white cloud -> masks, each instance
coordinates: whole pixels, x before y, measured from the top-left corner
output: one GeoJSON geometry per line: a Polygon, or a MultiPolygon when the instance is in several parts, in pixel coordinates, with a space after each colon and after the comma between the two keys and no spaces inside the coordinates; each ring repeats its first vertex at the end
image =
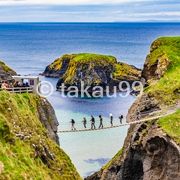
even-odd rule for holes
{"type": "Polygon", "coordinates": [[[13,0],[0,0],[0,4],[3,8],[1,6],[0,15],[0,22],[21,22],[19,21],[28,22],[36,21],[61,22],[101,22],[124,21],[147,21],[151,20],[160,21],[179,21],[180,17],[179,0],[171,0],[174,1],[170,3],[165,0],[104,0],[14,0],[15,3],[9,3],[13,1],[13,0]],[[56,5],[56,3],[65,4],[69,6],[56,5]],[[87,4],[96,4],[101,4],[99,5],[90,6],[87,4]],[[39,4],[41,1],[41,5],[29,5],[32,4],[39,4]],[[111,3],[111,5],[103,5],[103,4],[111,3]],[[78,4],[84,4],[84,6],[78,6],[78,4]],[[6,6],[7,2],[12,5],[9,5],[6,6]],[[72,5],[77,5],[75,9],[72,5]],[[42,4],[53,4],[51,5],[44,5],[42,4]],[[120,4],[114,4],[116,3],[122,3],[120,4]],[[4,2],[4,6],[2,5],[4,2]]]}
{"type": "Polygon", "coordinates": [[[149,1],[147,0],[0,0],[0,5],[5,5],[9,4],[7,5],[24,4],[57,4],[70,5],[89,4],[112,4],[123,3],[132,2],[149,1]]]}
{"type": "Polygon", "coordinates": [[[171,11],[167,12],[160,12],[146,13],[136,13],[136,16],[180,16],[180,12],[178,11],[171,11]]]}

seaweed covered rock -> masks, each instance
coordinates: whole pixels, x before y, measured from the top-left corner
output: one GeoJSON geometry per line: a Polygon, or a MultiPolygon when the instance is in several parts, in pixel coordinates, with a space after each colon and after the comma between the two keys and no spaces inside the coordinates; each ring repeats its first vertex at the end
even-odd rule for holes
{"type": "Polygon", "coordinates": [[[139,80],[140,75],[141,71],[133,66],[123,63],[118,63],[116,58],[112,56],[93,54],[83,53],[85,54],[75,54],[65,55],[57,59],[51,64],[47,66],[43,74],[44,75],[48,77],[55,77],[59,78],[59,80],[57,84],[57,89],[63,82],[66,86],[70,86],[72,85],[76,86],[80,89],[81,80],[82,82],[83,80],[85,88],[87,86],[93,87],[97,85],[102,87],[107,86],[112,86],[117,85],[119,81],[125,80],[130,81],[139,80]]]}

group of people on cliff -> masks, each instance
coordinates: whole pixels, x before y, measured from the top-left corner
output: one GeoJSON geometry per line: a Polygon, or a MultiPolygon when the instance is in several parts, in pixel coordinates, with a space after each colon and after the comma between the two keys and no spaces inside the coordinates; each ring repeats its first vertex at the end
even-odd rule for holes
{"type": "Polygon", "coordinates": [[[18,82],[16,81],[12,82],[13,81],[10,82],[6,81],[2,81],[1,83],[0,81],[0,89],[8,90],[8,89],[20,87],[22,88],[25,87],[30,87],[28,82],[18,82]]]}
{"type": "MultiPolygon", "coordinates": [[[[97,129],[96,128],[96,121],[94,117],[94,116],[91,115],[91,119],[90,121],[91,125],[90,129],[93,130],[97,129]]],[[[103,119],[102,115],[99,115],[99,125],[98,129],[103,129],[104,127],[103,123],[103,119]]],[[[76,123],[74,119],[71,119],[71,130],[74,131],[76,130],[75,126],[75,122],[76,123]]],[[[111,127],[114,127],[113,121],[114,123],[114,118],[112,114],[110,114],[110,123],[111,127]]],[[[87,123],[88,123],[86,118],[84,117],[82,122],[85,130],[86,128],[87,130],[87,123]]],[[[122,124],[122,121],[124,117],[122,116],[124,115],[120,115],[119,118],[120,124],[122,124]]]]}

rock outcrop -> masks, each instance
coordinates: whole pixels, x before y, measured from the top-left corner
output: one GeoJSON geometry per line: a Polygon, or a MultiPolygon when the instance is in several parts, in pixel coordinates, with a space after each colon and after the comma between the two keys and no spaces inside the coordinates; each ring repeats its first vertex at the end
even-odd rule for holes
{"type": "Polygon", "coordinates": [[[137,121],[138,119],[146,117],[147,115],[160,110],[161,108],[159,103],[154,97],[150,97],[148,94],[144,93],[143,94],[143,95],[138,97],[137,99],[130,108],[127,115],[127,122],[137,121]]]}
{"type": "Polygon", "coordinates": [[[4,62],[0,61],[0,81],[5,80],[7,80],[8,78],[8,80],[12,78],[13,75],[16,75],[16,72],[7,66],[4,62]]]}
{"type": "Polygon", "coordinates": [[[146,79],[147,82],[151,80],[158,80],[164,75],[170,64],[170,61],[167,52],[160,47],[164,46],[169,44],[162,43],[161,39],[157,39],[159,40],[154,41],[152,45],[151,46],[150,54],[147,56],[142,73],[142,77],[146,79]]]}
{"type": "Polygon", "coordinates": [[[55,112],[53,108],[49,102],[45,98],[41,98],[41,99],[38,103],[37,109],[38,111],[38,116],[41,122],[45,127],[48,131],[48,133],[49,137],[53,140],[58,144],[59,144],[59,138],[57,134],[57,132],[59,124],[55,114],[55,112]]]}
{"type": "MultiPolygon", "coordinates": [[[[178,110],[171,115],[158,119],[152,121],[130,126],[127,137],[126,137],[123,148],[111,161],[98,172],[86,178],[86,180],[157,180],[176,180],[180,179],[180,137],[179,131],[180,123],[180,110],[178,110]]],[[[146,79],[147,83],[147,86],[142,95],[138,97],[129,110],[127,117],[128,122],[136,121],[143,117],[147,117],[151,114],[155,113],[160,110],[170,107],[176,109],[180,99],[179,95],[180,81],[179,75],[180,69],[180,37],[169,37],[167,38],[159,38],[152,44],[150,53],[147,57],[142,74],[142,77],[146,79]]]]}
{"type": "Polygon", "coordinates": [[[156,179],[163,180],[178,180],[180,176],[179,170],[180,166],[180,149],[178,145],[170,138],[158,127],[156,123],[144,123],[139,125],[131,127],[128,133],[128,137],[127,137],[124,145],[122,154],[112,161],[109,166],[95,174],[85,179],[88,180],[105,180],[109,179],[116,180],[152,180],[156,179]]]}
{"type": "Polygon", "coordinates": [[[84,83],[84,88],[88,86],[93,87],[97,85],[103,87],[108,86],[112,86],[117,85],[119,81],[125,80],[130,82],[135,80],[139,80],[140,75],[141,71],[133,66],[128,65],[124,63],[118,63],[116,58],[112,56],[108,56],[95,54],[72,54],[70,55],[65,55],[60,58],[55,60],[53,63],[46,67],[45,71],[44,71],[43,75],[47,77],[55,77],[59,78],[59,80],[57,84],[57,89],[63,82],[66,87],[72,86],[76,86],[79,90],[80,89],[80,85],[83,80],[84,83]]]}

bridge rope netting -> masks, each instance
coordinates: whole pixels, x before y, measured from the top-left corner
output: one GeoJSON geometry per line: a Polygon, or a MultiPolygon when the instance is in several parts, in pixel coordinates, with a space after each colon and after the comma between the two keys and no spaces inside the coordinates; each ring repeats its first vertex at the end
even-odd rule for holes
{"type": "Polygon", "coordinates": [[[134,121],[128,123],[124,123],[117,125],[104,127],[102,128],[98,128],[94,129],[88,128],[72,130],[60,130],[56,133],[73,133],[84,132],[93,131],[91,132],[96,131],[100,131],[110,129],[121,127],[125,126],[129,126],[135,124],[139,124],[145,122],[156,120],[160,118],[164,117],[171,114],[175,112],[175,111],[161,115],[153,116],[155,117],[144,118],[140,120],[134,121]]]}

